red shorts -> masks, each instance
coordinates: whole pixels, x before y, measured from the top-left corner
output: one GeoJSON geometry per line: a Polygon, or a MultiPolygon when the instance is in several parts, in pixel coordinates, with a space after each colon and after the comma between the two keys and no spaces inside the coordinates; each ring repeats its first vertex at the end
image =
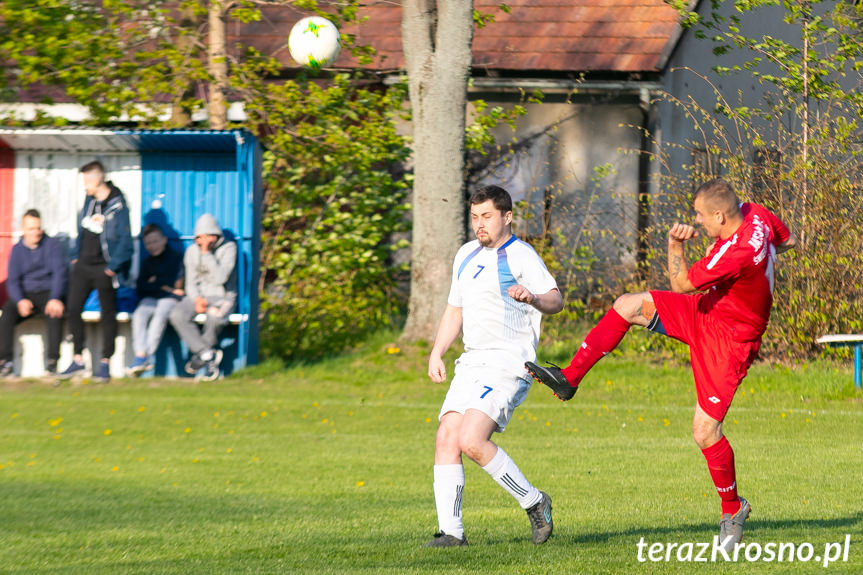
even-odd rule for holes
{"type": "Polygon", "coordinates": [[[650,291],[658,314],[667,335],[689,345],[691,363],[694,376],[698,405],[711,417],[719,421],[723,420],[729,408],[736,390],[756,356],[760,345],[760,341],[738,342],[731,339],[731,331],[728,326],[720,322],[700,308],[699,302],[704,298],[700,295],[682,294],[666,291],[650,291]]]}

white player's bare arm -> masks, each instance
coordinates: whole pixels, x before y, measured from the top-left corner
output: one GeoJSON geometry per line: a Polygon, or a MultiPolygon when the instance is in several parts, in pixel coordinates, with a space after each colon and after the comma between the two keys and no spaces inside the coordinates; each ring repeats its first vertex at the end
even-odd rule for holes
{"type": "Polygon", "coordinates": [[[446,369],[442,357],[456,339],[460,333],[462,328],[462,308],[448,304],[441,318],[437,331],[433,347],[429,357],[428,375],[433,382],[440,383],[446,380],[446,369]]]}
{"type": "Polygon", "coordinates": [[[685,258],[684,251],[685,242],[691,239],[697,235],[694,227],[686,224],[675,223],[669,231],[668,238],[668,274],[672,291],[679,293],[692,293],[698,291],[688,278],[688,272],[689,266],[685,258]]]}
{"type": "Polygon", "coordinates": [[[521,285],[509,286],[507,291],[508,295],[517,301],[529,304],[542,313],[547,315],[559,313],[563,308],[564,303],[561,293],[555,288],[543,294],[534,294],[524,286],[521,285]]]}

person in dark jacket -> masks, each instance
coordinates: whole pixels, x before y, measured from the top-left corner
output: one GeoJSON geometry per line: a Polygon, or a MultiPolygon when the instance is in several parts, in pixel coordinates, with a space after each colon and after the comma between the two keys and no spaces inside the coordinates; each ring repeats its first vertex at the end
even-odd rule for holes
{"type": "Polygon", "coordinates": [[[41,215],[36,209],[30,209],[22,216],[22,239],[12,248],[8,266],[7,291],[9,298],[3,306],[0,318],[0,377],[10,377],[13,373],[13,358],[14,329],[17,324],[40,313],[45,316],[47,325],[46,368],[49,373],[55,373],[59,356],[64,308],[63,300],[66,290],[66,269],[63,245],[57,239],[44,235],[41,225],[41,215]]]}
{"type": "Polygon", "coordinates": [[[82,209],[78,217],[78,236],[72,251],[72,268],[70,273],[68,305],[69,323],[74,343],[74,360],[61,375],[62,380],[83,374],[85,368],[82,355],[85,342],[84,322],[81,316],[86,300],[93,289],[97,289],[100,305],[103,340],[101,360],[97,365],[94,358],[93,378],[98,381],[109,380],[109,359],[114,353],[114,342],[117,332],[116,309],[116,291],[122,281],[127,279],[133,254],[133,244],[131,235],[129,210],[122,192],[111,182],[105,180],[105,168],[100,162],[94,161],[83,166],[80,171],[83,175],[84,185],[87,195],[82,209]]]}
{"type": "Polygon", "coordinates": [[[150,223],[142,231],[142,240],[149,256],[142,261],[136,284],[136,291],[139,301],[132,317],[133,347],[136,358],[126,372],[130,375],[136,377],[153,368],[152,358],[159,346],[171,312],[184,293],[183,286],[184,274],[183,255],[169,247],[167,239],[158,225],[150,223]]]}

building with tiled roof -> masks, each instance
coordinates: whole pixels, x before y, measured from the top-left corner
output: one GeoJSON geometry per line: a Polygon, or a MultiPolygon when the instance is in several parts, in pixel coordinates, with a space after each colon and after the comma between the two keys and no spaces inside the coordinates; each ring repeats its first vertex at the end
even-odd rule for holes
{"type": "MultiPolygon", "coordinates": [[[[518,74],[569,74],[578,72],[657,73],[662,71],[680,34],[677,12],[661,0],[514,0],[506,2],[509,12],[501,10],[499,0],[475,0],[476,11],[494,16],[494,21],[476,30],[473,45],[475,74],[491,71],[518,74]]],[[[398,2],[371,0],[360,12],[366,21],[342,32],[356,35],[358,43],[372,45],[379,55],[370,67],[383,72],[399,70],[404,67],[401,33],[401,7],[398,2]]],[[[261,21],[248,24],[233,23],[230,29],[231,39],[255,46],[266,53],[275,53],[286,68],[296,67],[284,46],[289,29],[303,14],[289,7],[263,4],[261,21]]],[[[336,67],[353,65],[349,54],[342,54],[336,67]]]]}
{"type": "MultiPolygon", "coordinates": [[[[475,10],[494,19],[475,29],[470,99],[506,107],[518,104],[523,95],[539,88],[546,96],[543,104],[522,103],[528,113],[519,119],[514,134],[507,126],[496,129],[498,142],[516,141],[516,153],[493,149],[471,156],[470,184],[492,181],[508,186],[517,200],[525,200],[535,215],[526,232],[535,236],[564,221],[578,229],[613,230],[614,243],[598,239],[593,248],[602,261],[624,261],[628,265],[634,260],[639,216],[644,211],[638,200],[647,196],[646,144],[639,130],[653,130],[656,115],[651,96],[661,89],[662,78],[681,35],[675,10],[661,0],[508,0],[504,11],[499,0],[474,0],[475,10]],[[593,168],[604,164],[615,168],[599,185],[594,182],[593,168]],[[599,200],[588,202],[600,186],[599,200]]],[[[377,54],[368,68],[388,82],[404,74],[401,2],[389,0],[368,0],[360,10],[361,22],[340,32],[354,35],[358,44],[372,46],[377,54]]],[[[262,18],[253,22],[228,21],[228,51],[237,51],[237,45],[251,46],[280,60],[286,78],[300,71],[286,47],[291,27],[306,14],[287,4],[258,3],[262,18]]],[[[61,89],[32,87],[30,96],[38,96],[43,88],[54,98],[53,110],[72,121],[82,120],[87,108],[72,103],[61,89]]],[[[352,68],[358,64],[344,49],[334,68],[352,68]]],[[[242,120],[242,106],[236,103],[228,111],[229,119],[242,120]]]]}
{"type": "MultiPolygon", "coordinates": [[[[711,105],[716,97],[691,71],[707,73],[716,61],[710,41],[699,40],[679,26],[677,12],[662,0],[508,0],[504,11],[499,0],[474,0],[475,10],[494,19],[475,30],[470,98],[506,108],[521,103],[528,113],[517,120],[515,131],[504,125],[494,133],[501,147],[489,147],[485,155],[473,154],[470,159],[469,186],[493,181],[509,188],[517,200],[523,200],[534,217],[524,221],[522,233],[536,236],[556,227],[565,229],[574,247],[587,244],[602,265],[631,267],[639,256],[639,236],[650,222],[650,198],[657,169],[652,161],[658,142],[684,143],[696,133],[690,119],[673,107],[657,101],[665,93],[711,105]],[[542,104],[527,103],[523,95],[537,89],[546,95],[542,104]]],[[[361,23],[341,30],[355,36],[357,44],[373,46],[377,55],[367,68],[389,83],[403,75],[401,3],[393,0],[368,0],[361,9],[361,23]]],[[[239,44],[253,47],[280,60],[284,78],[300,71],[288,53],[287,40],[291,27],[306,14],[286,4],[258,3],[263,18],[253,23],[228,22],[229,52],[239,44]]],[[[758,94],[749,77],[747,81],[723,79],[715,84],[731,93],[758,94]]],[[[60,96],[54,109],[74,122],[87,110],[60,96]]],[[[347,70],[358,64],[345,49],[334,67],[347,70]]],[[[229,109],[229,120],[241,120],[243,108],[238,102],[229,109]]],[[[692,161],[680,150],[674,165],[692,161]]],[[[708,11],[709,3],[689,3],[708,11]]]]}

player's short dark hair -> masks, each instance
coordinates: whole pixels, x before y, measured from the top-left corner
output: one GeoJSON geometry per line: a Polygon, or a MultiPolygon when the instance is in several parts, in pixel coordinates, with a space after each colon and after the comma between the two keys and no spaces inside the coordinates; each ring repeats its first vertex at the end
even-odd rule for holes
{"type": "Polygon", "coordinates": [[[487,185],[474,192],[470,197],[469,204],[474,205],[484,203],[485,201],[492,200],[494,207],[503,213],[512,211],[512,199],[509,193],[504,189],[495,185],[487,185]]]}
{"type": "Polygon", "coordinates": [[[142,239],[154,232],[158,232],[164,235],[164,231],[162,229],[159,225],[154,223],[147,224],[142,230],[141,235],[142,239]]]}
{"type": "Polygon", "coordinates": [[[739,211],[739,200],[734,190],[728,182],[720,178],[716,178],[705,183],[698,188],[693,199],[702,198],[705,203],[712,209],[721,211],[728,216],[737,214],[739,211]]]}
{"type": "Polygon", "coordinates": [[[103,174],[106,171],[103,164],[97,160],[96,161],[92,161],[86,164],[80,168],[80,173],[87,173],[96,170],[100,170],[103,174]]]}
{"type": "Polygon", "coordinates": [[[39,211],[36,209],[31,208],[24,212],[23,216],[22,214],[22,219],[25,217],[30,217],[34,218],[41,219],[41,215],[39,211]]]}

